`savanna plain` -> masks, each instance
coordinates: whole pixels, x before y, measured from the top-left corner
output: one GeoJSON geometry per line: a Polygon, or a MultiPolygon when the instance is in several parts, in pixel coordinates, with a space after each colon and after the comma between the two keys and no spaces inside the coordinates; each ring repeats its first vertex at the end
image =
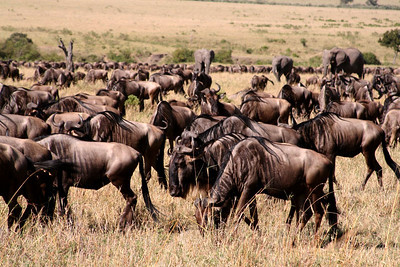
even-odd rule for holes
{"type": "MultiPolygon", "coordinates": [[[[379,188],[374,173],[363,192],[361,183],[367,171],[364,158],[360,155],[354,158],[338,158],[336,168],[338,184],[335,188],[339,211],[339,224],[344,234],[337,240],[321,246],[314,240],[313,217],[302,233],[297,232],[294,224],[288,231],[285,220],[291,206],[287,202],[274,200],[263,195],[257,197],[259,212],[259,230],[253,231],[243,222],[236,228],[230,220],[224,230],[207,230],[203,236],[199,233],[194,216],[193,196],[187,199],[173,198],[159,186],[155,178],[149,181],[150,194],[153,202],[162,213],[159,223],[154,222],[146,209],[140,191],[140,178],[137,169],[132,177],[131,187],[138,196],[134,226],[123,232],[118,229],[118,220],[125,202],[117,189],[109,185],[97,191],[72,188],[69,194],[73,223],[68,223],[64,218],[56,217],[54,221],[44,226],[30,220],[22,233],[7,230],[7,205],[0,201],[0,262],[2,266],[24,265],[29,266],[110,266],[204,266],[208,265],[259,266],[323,266],[332,265],[355,266],[397,266],[400,261],[400,209],[399,202],[400,186],[394,174],[386,164],[380,147],[375,154],[383,169],[384,188],[379,188]]],[[[25,32],[43,53],[62,54],[57,47],[60,36],[66,41],[74,40],[75,59],[82,59],[90,55],[101,58],[112,52],[131,51],[136,61],[143,60],[153,53],[172,53],[175,49],[183,47],[189,48],[230,49],[235,63],[250,64],[270,64],[274,55],[283,54],[293,57],[295,65],[309,66],[321,58],[322,50],[334,47],[357,47],[363,52],[373,52],[384,65],[392,67],[393,51],[378,44],[377,40],[386,31],[400,26],[399,10],[358,9],[210,2],[172,1],[74,1],[27,1],[11,1],[1,1],[0,18],[0,39],[4,40],[13,32],[25,32]],[[304,37],[306,45],[301,42],[304,37]]],[[[250,85],[251,74],[211,73],[213,81],[219,83],[231,102],[240,105],[240,98],[232,95],[250,85]]],[[[62,97],[80,92],[92,93],[106,85],[99,82],[92,84],[81,81],[60,93],[62,97]]],[[[139,113],[138,107],[129,107],[125,118],[134,121],[149,122],[154,109],[146,100],[144,112],[139,113]]],[[[266,91],[276,96],[283,84],[268,74],[275,84],[268,84],[266,91]]],[[[320,241],[330,229],[325,219],[319,233],[320,241]]],[[[400,164],[400,149],[392,148],[390,152],[394,160],[400,164]]],[[[26,77],[32,76],[34,69],[20,68],[26,77]]],[[[30,87],[31,83],[23,80],[12,84],[30,87]]],[[[166,97],[184,100],[183,96],[171,93],[166,97]]],[[[400,5],[400,1],[386,1],[393,5],[400,5]]],[[[309,75],[301,75],[303,82],[309,75]]],[[[170,157],[165,153],[165,164],[170,157]]]]}

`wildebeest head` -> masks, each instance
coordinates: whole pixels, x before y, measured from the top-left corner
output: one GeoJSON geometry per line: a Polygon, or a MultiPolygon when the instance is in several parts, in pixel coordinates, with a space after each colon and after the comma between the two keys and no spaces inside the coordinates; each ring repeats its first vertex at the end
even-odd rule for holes
{"type": "Polygon", "coordinates": [[[201,113],[210,115],[215,116],[219,115],[219,105],[220,95],[218,95],[219,90],[220,91],[221,87],[217,84],[219,88],[218,90],[213,89],[209,89],[207,88],[199,92],[200,93],[201,109],[201,113]]]}
{"type": "Polygon", "coordinates": [[[189,148],[178,143],[171,156],[169,164],[169,192],[171,196],[176,197],[180,197],[185,198],[193,187],[198,185],[201,189],[202,185],[201,181],[206,177],[206,169],[205,165],[200,156],[195,153],[193,148],[189,148]]]}

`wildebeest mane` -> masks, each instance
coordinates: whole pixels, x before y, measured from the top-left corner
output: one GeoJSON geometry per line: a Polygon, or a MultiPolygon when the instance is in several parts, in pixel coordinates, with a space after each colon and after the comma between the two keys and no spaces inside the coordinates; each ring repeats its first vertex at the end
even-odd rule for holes
{"type": "Polygon", "coordinates": [[[44,110],[46,110],[50,108],[58,109],[64,112],[73,112],[71,111],[83,112],[91,114],[96,114],[97,112],[91,107],[89,107],[93,105],[85,103],[79,99],[73,96],[69,96],[61,98],[57,101],[58,100],[51,101],[47,103],[44,103],[38,106],[37,109],[44,110]],[[78,109],[71,110],[72,107],[78,107],[78,109]]]}
{"type": "Polygon", "coordinates": [[[208,129],[202,133],[199,134],[197,138],[203,143],[220,138],[221,137],[227,133],[225,131],[223,126],[225,121],[230,118],[235,117],[237,118],[244,124],[253,131],[258,134],[261,135],[253,126],[251,121],[248,117],[243,115],[235,114],[218,122],[218,123],[208,129]]]}
{"type": "Polygon", "coordinates": [[[293,129],[299,132],[303,140],[303,145],[315,150],[318,150],[315,146],[315,141],[318,140],[322,144],[323,144],[330,139],[332,135],[331,131],[333,124],[335,124],[337,120],[343,119],[338,115],[334,113],[330,112],[323,112],[312,119],[293,126],[293,129]]]}
{"type": "Polygon", "coordinates": [[[103,115],[112,125],[113,127],[117,125],[118,126],[127,131],[132,132],[132,129],[128,126],[136,127],[138,127],[137,126],[126,120],[125,120],[120,116],[111,111],[103,111],[98,113],[97,113],[88,117],[87,119],[83,121],[83,125],[80,128],[82,132],[91,135],[91,125],[90,123],[93,118],[99,115],[103,115]]]}
{"type": "Polygon", "coordinates": [[[201,118],[207,119],[211,121],[218,121],[217,119],[213,118],[213,116],[206,114],[201,114],[197,116],[192,119],[192,120],[185,129],[186,131],[190,131],[190,129],[193,125],[192,124],[196,123],[197,118],[198,119],[202,119],[201,118]]]}
{"type": "MultiPolygon", "coordinates": [[[[256,136],[252,136],[250,137],[246,137],[245,139],[241,140],[233,146],[231,147],[229,151],[225,156],[221,165],[220,168],[215,184],[219,187],[211,190],[213,190],[218,189],[216,190],[220,190],[219,185],[219,180],[220,180],[223,173],[224,173],[225,169],[229,162],[230,157],[232,156],[232,152],[235,148],[238,145],[242,142],[250,139],[254,139],[273,157],[280,163],[280,159],[279,155],[270,147],[272,146],[281,151],[281,150],[268,140],[262,137],[256,136]]],[[[268,166],[265,171],[269,173],[274,172],[275,172],[276,168],[276,163],[270,160],[266,160],[264,163],[268,165],[268,166]]],[[[248,156],[246,155],[240,155],[240,157],[245,158],[248,156]]]]}
{"type": "Polygon", "coordinates": [[[243,101],[242,102],[239,108],[240,109],[242,109],[242,106],[247,103],[250,102],[260,102],[267,103],[263,98],[257,95],[253,95],[251,96],[245,100],[243,101]]]}

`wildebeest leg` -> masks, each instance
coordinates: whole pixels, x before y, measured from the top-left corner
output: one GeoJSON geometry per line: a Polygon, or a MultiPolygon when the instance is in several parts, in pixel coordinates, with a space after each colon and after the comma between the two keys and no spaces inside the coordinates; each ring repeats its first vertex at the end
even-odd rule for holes
{"type": "Polygon", "coordinates": [[[250,226],[253,230],[258,229],[258,216],[257,203],[255,198],[254,201],[251,202],[249,206],[250,215],[251,216],[249,217],[253,219],[250,221],[250,226]]]}
{"type": "MultiPolygon", "coordinates": [[[[236,210],[235,217],[237,221],[237,225],[244,216],[243,212],[247,205],[249,205],[252,203],[249,201],[255,201],[255,199],[253,199],[258,191],[252,190],[249,188],[245,188],[242,193],[239,199],[236,210]]],[[[254,209],[255,208],[256,210],[256,207],[252,208],[254,209]]]]}
{"type": "Polygon", "coordinates": [[[367,149],[366,148],[363,152],[363,154],[365,158],[368,169],[367,174],[364,181],[362,185],[362,188],[364,191],[365,187],[365,186],[373,171],[375,171],[376,172],[379,185],[383,188],[382,177],[382,168],[377,161],[375,155],[375,151],[371,152],[372,151],[367,151],[367,149]]]}
{"type": "MultiPolygon", "coordinates": [[[[34,205],[28,204],[27,207],[22,215],[20,219],[20,223],[18,224],[16,229],[22,229],[25,223],[29,216],[32,212],[34,210],[36,210],[35,207],[32,206],[34,205]]],[[[36,212],[35,212],[36,214],[38,213],[36,212]]]]}
{"type": "Polygon", "coordinates": [[[135,193],[131,190],[130,185],[130,179],[127,179],[121,183],[120,179],[112,179],[112,184],[118,188],[126,201],[126,206],[122,215],[119,222],[119,227],[122,229],[126,227],[124,226],[131,225],[133,221],[135,208],[137,203],[137,197],[135,193]]]}
{"type": "Polygon", "coordinates": [[[311,197],[312,205],[315,218],[315,234],[316,234],[321,224],[324,213],[324,204],[323,199],[324,201],[323,183],[315,188],[314,187],[311,197]]]}
{"type": "MultiPolygon", "coordinates": [[[[289,214],[286,220],[287,228],[289,229],[293,219],[295,211],[296,211],[296,208],[293,202],[293,200],[291,200],[291,207],[289,213],[289,214]]],[[[298,218],[298,215],[297,216],[298,218]]],[[[297,220],[298,222],[298,219],[297,220]]]]}

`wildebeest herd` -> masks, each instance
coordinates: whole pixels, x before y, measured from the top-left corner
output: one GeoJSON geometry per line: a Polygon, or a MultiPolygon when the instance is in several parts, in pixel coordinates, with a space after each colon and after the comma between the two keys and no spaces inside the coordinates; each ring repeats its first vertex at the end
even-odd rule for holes
{"type": "Polygon", "coordinates": [[[160,184],[171,196],[185,198],[194,188],[204,193],[195,202],[196,219],[201,230],[211,224],[217,227],[226,223],[231,213],[237,223],[242,219],[254,229],[258,227],[256,195],[262,193],[279,199],[290,200],[291,206],[286,222],[289,226],[295,214],[299,230],[303,229],[314,213],[316,233],[326,212],[332,231],[338,228],[338,212],[334,189],[336,156],[353,157],[362,152],[368,167],[362,185],[363,189],[374,170],[382,187],[382,169],[375,156],[376,147],[381,146],[387,164],[400,180],[400,167],[390,156],[387,146],[395,146],[400,136],[400,79],[396,75],[396,70],[363,68],[364,74],[331,64],[332,74],[319,77],[324,68],[305,68],[288,66],[210,66],[205,62],[194,65],[158,65],[115,63],[76,64],[76,69],[83,68],[86,72],[68,72],[62,63],[33,63],[9,61],[1,63],[0,74],[3,81],[0,85],[0,162],[3,171],[1,175],[1,194],[9,207],[8,228],[18,221],[17,228],[21,228],[30,214],[37,214],[44,222],[53,218],[57,199],[59,213],[64,214],[68,208],[68,191],[71,186],[96,190],[110,183],[120,191],[127,203],[118,225],[123,228],[133,223],[137,198],[130,185],[133,172],[139,166],[142,192],[146,207],[155,221],[160,213],[151,200],[147,183],[151,176],[151,167],[155,170],[160,184]],[[255,73],[247,88],[234,94],[241,97],[240,107],[225,101],[226,96],[220,92],[221,86],[216,82],[217,89],[212,88],[212,73],[221,71],[255,73]],[[154,112],[148,124],[123,119],[126,112],[124,103],[132,95],[138,99],[139,112],[145,108],[145,99],[149,99],[154,112]],[[106,88],[99,89],[95,95],[83,93],[61,97],[57,93],[80,80],[93,84],[97,80],[103,81],[106,88]],[[7,84],[7,78],[24,79],[18,69],[21,65],[35,68],[34,76],[26,78],[34,84],[28,89],[7,84]],[[268,82],[275,84],[266,76],[272,70],[278,81],[283,73],[287,81],[277,96],[264,92],[268,82]],[[169,92],[185,95],[186,101],[171,99],[163,100],[169,92]],[[28,205],[23,214],[17,198],[20,194],[26,198],[28,205]],[[373,89],[379,98],[385,96],[384,104],[374,100],[373,89]],[[302,73],[313,73],[311,77],[302,83],[302,73]],[[371,81],[362,79],[365,73],[374,74],[371,81]],[[250,211],[250,218],[243,214],[247,206],[250,211]],[[169,155],[169,163],[164,162],[165,153],[169,155]],[[165,143],[168,138],[169,150],[165,151],[165,143]],[[328,180],[328,191],[322,189],[328,180]],[[164,172],[168,165],[168,179],[164,172]],[[6,73],[13,68],[13,75],[6,73]]]}

